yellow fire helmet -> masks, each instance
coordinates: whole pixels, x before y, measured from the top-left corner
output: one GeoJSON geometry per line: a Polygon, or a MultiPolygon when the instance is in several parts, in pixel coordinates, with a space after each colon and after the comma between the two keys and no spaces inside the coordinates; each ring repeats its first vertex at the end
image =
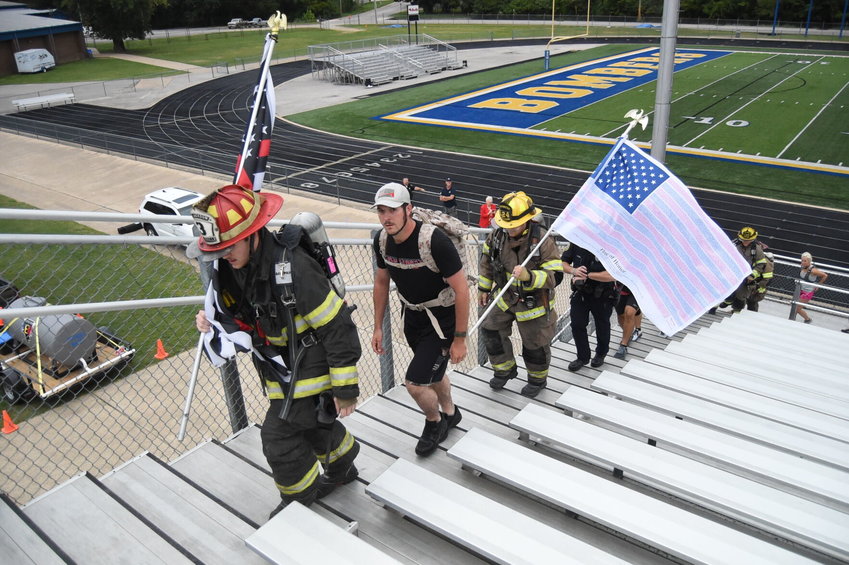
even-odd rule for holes
{"type": "Polygon", "coordinates": [[[754,228],[746,226],[742,228],[739,232],[737,236],[739,240],[744,241],[750,241],[755,240],[758,236],[758,232],[754,228]]]}
{"type": "Polygon", "coordinates": [[[496,215],[494,219],[496,224],[501,228],[510,229],[520,226],[527,222],[537,215],[542,213],[541,209],[535,207],[532,199],[523,192],[511,192],[503,197],[497,209],[496,215]]]}

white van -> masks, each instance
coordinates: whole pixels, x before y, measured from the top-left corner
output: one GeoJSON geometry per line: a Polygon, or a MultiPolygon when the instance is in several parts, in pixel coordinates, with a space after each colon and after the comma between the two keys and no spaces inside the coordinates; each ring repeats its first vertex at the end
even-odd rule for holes
{"type": "Polygon", "coordinates": [[[15,57],[18,73],[28,73],[45,72],[49,69],[55,67],[55,60],[52,54],[45,49],[37,48],[22,51],[15,53],[15,57]]]}

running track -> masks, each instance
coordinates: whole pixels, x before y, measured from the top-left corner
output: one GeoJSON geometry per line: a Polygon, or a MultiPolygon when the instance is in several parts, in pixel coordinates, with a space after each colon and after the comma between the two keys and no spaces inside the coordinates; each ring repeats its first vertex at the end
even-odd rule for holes
{"type": "MultiPolygon", "coordinates": [[[[487,194],[497,198],[513,190],[526,190],[546,213],[558,214],[589,175],[584,172],[425,149],[421,150],[337,136],[304,128],[280,119],[275,126],[267,180],[286,186],[369,203],[378,185],[407,176],[430,191],[426,194],[416,193],[416,202],[437,207],[436,193],[446,175],[454,178],[462,209],[469,210],[468,221],[476,223],[478,207],[487,194]]],[[[240,140],[249,112],[250,96],[256,80],[256,71],[231,75],[192,87],[169,97],[146,110],[127,110],[80,104],[74,104],[0,117],[0,122],[22,130],[49,128],[70,139],[84,135],[90,145],[100,138],[113,151],[125,149],[156,160],[166,154],[169,161],[230,173],[240,146],[240,140]]],[[[795,256],[808,249],[818,262],[849,267],[849,213],[707,191],[694,191],[697,198],[709,215],[731,236],[743,225],[755,225],[766,243],[777,253],[795,256]]],[[[272,66],[273,80],[278,87],[287,81],[310,72],[308,60],[272,66]]],[[[316,83],[316,88],[329,88],[326,83],[316,83]]]]}

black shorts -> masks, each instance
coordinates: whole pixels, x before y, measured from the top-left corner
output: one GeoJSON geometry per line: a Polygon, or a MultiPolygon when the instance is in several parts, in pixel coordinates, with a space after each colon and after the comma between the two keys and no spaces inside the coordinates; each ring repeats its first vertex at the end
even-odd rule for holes
{"type": "Polygon", "coordinates": [[[626,306],[632,306],[636,311],[635,315],[642,314],[634,294],[630,294],[624,295],[620,294],[619,298],[616,305],[616,311],[617,315],[623,315],[625,310],[626,306]]]}
{"type": "Polygon", "coordinates": [[[440,339],[426,313],[424,312],[406,310],[404,314],[404,331],[405,337],[414,354],[404,378],[415,385],[426,386],[442,381],[446,370],[449,356],[448,351],[453,340],[454,326],[454,317],[453,308],[450,308],[450,313],[444,312],[447,308],[432,309],[440,323],[440,327],[446,339],[440,339]]]}

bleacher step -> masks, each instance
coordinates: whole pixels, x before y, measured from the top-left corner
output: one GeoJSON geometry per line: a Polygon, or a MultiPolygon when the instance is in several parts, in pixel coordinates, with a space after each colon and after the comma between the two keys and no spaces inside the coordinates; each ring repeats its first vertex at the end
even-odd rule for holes
{"type": "Polygon", "coordinates": [[[59,547],[76,563],[101,563],[106,555],[110,563],[161,564],[188,564],[193,563],[182,550],[167,542],[164,537],[109,494],[97,480],[87,474],[81,474],[40,496],[23,507],[23,512],[59,547]]]}
{"type": "Polygon", "coordinates": [[[147,454],[136,458],[114,470],[102,478],[101,482],[169,536],[206,564],[259,563],[264,562],[245,546],[245,539],[255,532],[255,528],[176,474],[173,468],[147,454]]]}
{"type": "Polygon", "coordinates": [[[63,565],[65,562],[38,531],[36,531],[17,507],[5,494],[0,493],[0,554],[5,563],[19,565],[63,565]]]}

